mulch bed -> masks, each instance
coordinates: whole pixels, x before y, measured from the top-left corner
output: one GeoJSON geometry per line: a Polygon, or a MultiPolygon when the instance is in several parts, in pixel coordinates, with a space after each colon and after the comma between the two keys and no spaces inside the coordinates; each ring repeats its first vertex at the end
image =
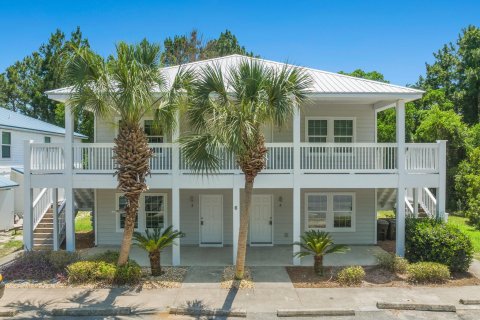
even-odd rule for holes
{"type": "Polygon", "coordinates": [[[396,251],[396,241],[394,240],[385,240],[383,241],[377,241],[377,245],[387,252],[391,253],[395,253],[396,251]]]}
{"type": "MultiPolygon", "coordinates": [[[[411,287],[418,286],[441,287],[450,287],[465,286],[480,285],[480,280],[469,273],[453,273],[451,279],[445,283],[441,284],[422,284],[417,285],[407,282],[404,275],[398,275],[373,265],[372,267],[364,267],[366,275],[365,279],[359,287],[411,287]]],[[[342,268],[340,267],[325,267],[323,276],[319,276],[315,274],[312,267],[286,267],[287,272],[295,288],[337,288],[342,286],[335,281],[336,275],[342,268]]]]}

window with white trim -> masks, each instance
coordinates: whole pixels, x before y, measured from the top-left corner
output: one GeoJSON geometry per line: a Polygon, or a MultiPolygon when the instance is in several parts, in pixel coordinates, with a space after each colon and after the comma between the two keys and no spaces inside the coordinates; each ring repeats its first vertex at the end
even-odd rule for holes
{"type": "Polygon", "coordinates": [[[306,229],[317,229],[329,231],[354,231],[355,227],[355,193],[344,192],[342,193],[306,193],[306,229]]]}
{"type": "Polygon", "coordinates": [[[344,119],[340,120],[334,119],[334,142],[343,143],[349,143],[353,142],[353,120],[351,119],[344,119]]]}
{"type": "MultiPolygon", "coordinates": [[[[116,210],[118,218],[117,220],[118,222],[117,229],[122,230],[124,229],[125,223],[125,216],[126,212],[125,211],[127,203],[127,198],[121,194],[117,194],[116,197],[116,210]]],[[[135,229],[138,229],[138,226],[139,214],[137,213],[135,221],[135,229]]]]}
{"type": "Polygon", "coordinates": [[[47,136],[45,136],[44,139],[44,143],[51,143],[51,137],[47,136]]]}
{"type": "Polygon", "coordinates": [[[158,125],[155,124],[153,120],[144,120],[144,131],[147,137],[149,143],[162,143],[164,142],[164,138],[163,133],[161,129],[158,125]]]}
{"type": "Polygon", "coordinates": [[[355,118],[317,117],[306,117],[306,141],[312,143],[352,143],[355,139],[355,118]]]}
{"type": "Polygon", "coordinates": [[[160,194],[144,194],[144,207],[146,228],[165,228],[165,199],[164,195],[160,194]]]}
{"type": "Polygon", "coordinates": [[[1,154],[2,158],[8,159],[11,158],[11,132],[3,131],[2,133],[2,137],[1,154]]]}
{"type": "Polygon", "coordinates": [[[307,205],[308,219],[307,217],[308,225],[308,229],[325,229],[327,225],[328,201],[326,194],[310,194],[306,196],[308,197],[307,205]]]}

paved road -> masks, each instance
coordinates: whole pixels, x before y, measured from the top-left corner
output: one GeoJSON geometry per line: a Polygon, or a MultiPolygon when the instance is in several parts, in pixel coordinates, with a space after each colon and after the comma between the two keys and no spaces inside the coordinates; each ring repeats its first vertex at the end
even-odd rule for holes
{"type": "MultiPolygon", "coordinates": [[[[480,310],[460,310],[455,313],[428,312],[406,311],[371,311],[357,312],[356,316],[352,317],[321,317],[321,319],[328,320],[390,320],[394,319],[403,320],[476,320],[480,319],[480,310]]],[[[239,320],[245,318],[227,318],[229,319],[218,317],[214,318],[202,317],[173,316],[169,315],[141,315],[143,316],[110,318],[98,317],[58,317],[53,319],[72,320],[79,320],[87,319],[91,320],[110,319],[122,319],[156,320],[205,320],[209,319],[222,320],[239,320]]],[[[274,313],[250,313],[246,319],[249,320],[277,320],[281,319],[290,320],[309,320],[316,319],[313,317],[302,317],[278,318],[274,313]]]]}

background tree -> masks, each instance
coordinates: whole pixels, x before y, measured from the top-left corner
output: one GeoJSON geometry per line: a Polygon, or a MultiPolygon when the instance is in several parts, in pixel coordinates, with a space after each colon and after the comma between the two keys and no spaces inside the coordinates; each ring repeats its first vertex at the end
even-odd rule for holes
{"type": "Polygon", "coordinates": [[[248,52],[239,42],[236,36],[228,30],[220,33],[219,37],[207,41],[203,41],[203,37],[194,29],[187,35],[176,35],[172,38],[168,36],[164,41],[164,48],[161,59],[163,64],[167,66],[174,65],[178,65],[196,61],[214,58],[234,54],[253,56],[253,52],[248,52]]]}
{"type": "Polygon", "coordinates": [[[256,60],[246,59],[237,66],[232,67],[224,73],[218,65],[209,66],[202,68],[190,91],[190,105],[187,113],[187,117],[194,131],[181,138],[182,152],[187,164],[196,172],[207,173],[218,170],[221,162],[219,154],[232,153],[245,178],[244,197],[241,208],[235,278],[240,279],[244,278],[244,269],[248,229],[254,183],[256,177],[265,167],[267,149],[262,131],[262,126],[271,122],[281,127],[294,114],[297,105],[305,101],[307,92],[311,85],[311,80],[301,69],[284,67],[280,70],[275,70],[256,60]],[[220,153],[220,149],[227,150],[220,153]]]}
{"type": "MultiPolygon", "coordinates": [[[[0,100],[1,106],[13,111],[20,112],[29,116],[64,127],[64,105],[49,99],[44,92],[65,86],[63,74],[65,69],[66,63],[74,52],[74,47],[88,47],[88,41],[83,37],[79,27],[67,38],[62,31],[57,29],[50,37],[47,42],[42,44],[37,51],[16,62],[5,70],[0,77],[0,100]]],[[[76,130],[90,137],[93,137],[93,117],[91,113],[82,111],[77,114],[75,125],[76,130]]]]}
{"type": "Polygon", "coordinates": [[[179,71],[170,89],[160,69],[160,47],[143,40],[139,45],[131,45],[121,42],[116,46],[116,55],[105,60],[86,47],[77,49],[76,53],[68,64],[66,75],[69,84],[74,85],[68,102],[78,112],[88,110],[103,118],[111,119],[116,116],[120,117],[118,135],[114,140],[113,157],[116,162],[115,174],[118,181],[117,189],[122,192],[127,200],[125,211],[125,225],[118,263],[121,266],[127,264],[141,193],[147,190],[146,177],[150,173],[149,161],[152,155],[146,136],[141,126],[141,120],[147,114],[153,114],[156,124],[168,133],[175,124],[175,111],[180,101],[178,93],[184,83],[188,83],[188,72],[179,71]]]}

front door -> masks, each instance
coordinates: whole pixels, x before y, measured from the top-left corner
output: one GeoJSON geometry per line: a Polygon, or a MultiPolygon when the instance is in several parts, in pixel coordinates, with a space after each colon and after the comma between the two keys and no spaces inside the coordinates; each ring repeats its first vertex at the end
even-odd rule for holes
{"type": "Polygon", "coordinates": [[[200,246],[223,246],[223,195],[200,195],[200,246]]]}
{"type": "Polygon", "coordinates": [[[253,195],[252,202],[252,209],[250,219],[250,245],[273,245],[273,218],[272,195],[253,195]]]}

